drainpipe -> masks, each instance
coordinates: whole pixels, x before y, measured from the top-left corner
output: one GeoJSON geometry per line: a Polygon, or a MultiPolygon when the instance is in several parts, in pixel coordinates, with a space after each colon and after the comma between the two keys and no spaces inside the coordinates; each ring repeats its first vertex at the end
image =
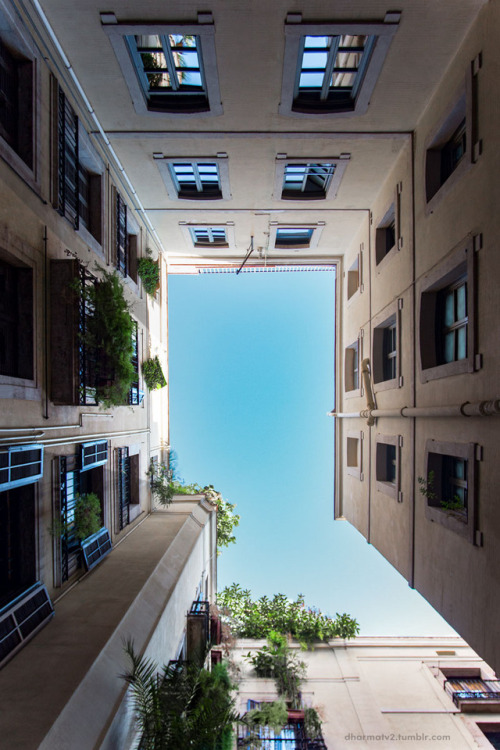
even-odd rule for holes
{"type": "Polygon", "coordinates": [[[500,398],[498,398],[472,403],[467,401],[460,404],[448,406],[414,407],[403,407],[399,409],[367,409],[352,413],[337,413],[333,411],[328,413],[328,415],[336,418],[360,418],[367,419],[369,425],[373,424],[373,420],[377,418],[394,418],[405,417],[410,418],[419,417],[430,418],[453,417],[480,417],[498,415],[500,414],[500,398]]]}

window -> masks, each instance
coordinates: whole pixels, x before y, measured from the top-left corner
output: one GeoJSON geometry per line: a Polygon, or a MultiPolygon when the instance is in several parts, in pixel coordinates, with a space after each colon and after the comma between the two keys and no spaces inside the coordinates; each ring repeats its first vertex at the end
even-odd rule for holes
{"type": "Polygon", "coordinates": [[[484,735],[494,750],[500,750],[500,723],[486,723],[482,722],[477,724],[478,727],[484,735]]]}
{"type": "Polygon", "coordinates": [[[172,159],[165,156],[161,153],[155,153],[154,158],[166,187],[168,195],[171,200],[227,200],[231,198],[229,186],[229,172],[227,154],[221,152],[214,158],[186,158],[172,159]]]}
{"type": "Polygon", "coordinates": [[[0,491],[2,491],[36,482],[43,476],[43,446],[35,444],[28,445],[4,447],[0,447],[0,491]]]}
{"type": "MultiPolygon", "coordinates": [[[[34,129],[33,80],[34,66],[32,60],[26,58],[23,54],[0,37],[0,135],[12,150],[19,156],[29,169],[33,171],[34,163],[33,145],[34,129]]],[[[3,14],[0,9],[0,17],[3,22],[3,14]]],[[[9,33],[9,42],[13,37],[9,33]]]]}
{"type": "Polygon", "coordinates": [[[421,491],[426,499],[426,517],[445,526],[475,543],[480,541],[476,536],[476,509],[475,505],[476,459],[477,453],[475,444],[453,444],[428,440],[426,444],[426,475],[420,478],[421,491]]]}
{"type": "Polygon", "coordinates": [[[198,23],[162,24],[139,24],[119,23],[113,13],[101,13],[101,20],[104,30],[108,35],[122,70],[137,113],[182,114],[222,114],[215,51],[215,32],[211,12],[198,13],[198,23]]]}
{"type": "Polygon", "coordinates": [[[379,386],[379,390],[383,388],[396,387],[401,384],[399,376],[399,310],[398,310],[374,327],[373,334],[373,383],[379,386]]]}
{"type": "Polygon", "coordinates": [[[356,259],[349,269],[347,273],[347,300],[351,299],[360,287],[360,254],[356,258],[356,259]]]}
{"type": "Polygon", "coordinates": [[[123,277],[130,277],[133,281],[137,282],[137,233],[132,233],[130,228],[132,220],[127,205],[118,191],[116,191],[116,208],[115,231],[115,257],[116,269],[123,277]]]}
{"type": "Polygon", "coordinates": [[[57,121],[56,125],[57,151],[57,168],[54,175],[54,204],[61,215],[66,217],[76,230],[84,230],[84,234],[90,234],[100,245],[101,241],[101,175],[103,167],[92,146],[88,135],[82,128],[78,118],[62,89],[54,82],[57,98],[57,121]]]}
{"type": "Polygon", "coordinates": [[[338,157],[320,160],[307,159],[288,159],[285,154],[279,154],[276,160],[276,176],[274,193],[275,199],[290,200],[305,200],[335,198],[350,157],[350,154],[342,154],[338,157]]]}
{"type": "Polygon", "coordinates": [[[482,147],[478,134],[478,118],[477,95],[479,71],[482,64],[481,52],[467,68],[465,80],[461,93],[456,97],[443,120],[430,138],[426,148],[425,177],[426,200],[430,211],[435,203],[434,197],[443,194],[443,186],[451,187],[454,183],[480,156],[482,147]]]}
{"type": "Polygon", "coordinates": [[[297,250],[316,247],[318,243],[324,223],[313,225],[301,225],[297,226],[287,225],[281,226],[276,223],[271,223],[270,228],[270,246],[276,249],[293,250],[297,250]]]}
{"type": "Polygon", "coordinates": [[[106,440],[87,443],[81,445],[81,471],[85,471],[105,464],[108,459],[108,442],[106,440]]]}
{"type": "Polygon", "coordinates": [[[359,339],[358,339],[348,347],[346,347],[345,354],[345,391],[347,392],[360,390],[359,359],[359,339]]]}
{"type": "Polygon", "coordinates": [[[400,452],[403,439],[399,436],[390,436],[376,435],[376,479],[378,491],[396,498],[401,502],[402,500],[402,494],[400,491],[400,452]]]}
{"type": "Polygon", "coordinates": [[[357,431],[348,431],[346,438],[346,468],[347,474],[363,480],[362,467],[362,448],[364,433],[357,431]]]}
{"type": "Polygon", "coordinates": [[[0,646],[0,668],[35,635],[44,625],[48,623],[54,614],[54,609],[45,586],[37,582],[0,610],[0,631],[2,635],[0,646]]]}
{"type": "Polygon", "coordinates": [[[280,114],[322,114],[361,113],[365,112],[389,48],[392,37],[397,29],[400,12],[387,13],[383,22],[354,23],[303,23],[301,14],[289,14],[285,28],[286,39],[282,93],[280,114]]]}
{"type": "Polygon", "coordinates": [[[26,379],[30,380],[34,378],[33,343],[33,270],[18,261],[14,264],[14,259],[9,256],[9,260],[0,257],[0,375],[9,377],[26,379]]]}
{"type": "Polygon", "coordinates": [[[457,707],[463,711],[478,711],[478,703],[483,705],[485,711],[492,710],[494,704],[500,704],[500,681],[484,679],[479,676],[471,676],[467,674],[456,674],[447,678],[444,683],[445,690],[450,696],[457,707]],[[469,705],[473,702],[474,706],[469,705]]]}
{"type": "Polygon", "coordinates": [[[223,227],[195,227],[190,228],[191,236],[195,247],[209,247],[213,245],[218,246],[226,247],[228,246],[226,234],[226,229],[223,227]]]}
{"type": "Polygon", "coordinates": [[[476,265],[474,247],[480,246],[480,236],[460,244],[455,251],[422,280],[420,292],[420,351],[421,381],[426,382],[435,379],[468,372],[473,372],[480,367],[480,358],[475,355],[475,273],[476,265]]]}
{"type": "Polygon", "coordinates": [[[395,204],[392,204],[380,224],[376,231],[376,264],[378,265],[391,251],[396,245],[396,239],[397,235],[396,230],[395,204]]]}

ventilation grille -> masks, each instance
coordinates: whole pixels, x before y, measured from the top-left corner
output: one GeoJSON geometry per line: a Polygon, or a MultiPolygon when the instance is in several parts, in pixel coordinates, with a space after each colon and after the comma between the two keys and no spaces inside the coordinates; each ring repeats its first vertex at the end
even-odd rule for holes
{"type": "Polygon", "coordinates": [[[0,667],[31,639],[53,616],[54,610],[45,586],[37,583],[0,611],[0,667]]]}
{"type": "Polygon", "coordinates": [[[83,556],[87,570],[90,570],[98,564],[111,550],[112,546],[109,532],[107,528],[103,527],[95,534],[87,538],[81,545],[83,556]]]}

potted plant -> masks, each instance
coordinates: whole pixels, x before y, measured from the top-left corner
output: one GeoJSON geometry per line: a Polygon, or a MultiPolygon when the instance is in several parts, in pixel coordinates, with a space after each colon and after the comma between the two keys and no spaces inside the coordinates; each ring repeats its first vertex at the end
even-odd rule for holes
{"type": "Polygon", "coordinates": [[[148,247],[146,250],[146,256],[139,259],[137,263],[137,272],[143,283],[144,288],[149,295],[154,296],[159,287],[160,282],[158,261],[153,261],[151,251],[148,247]]]}
{"type": "Polygon", "coordinates": [[[167,385],[167,382],[163,373],[161,365],[158,356],[156,356],[142,362],[142,372],[147,386],[149,390],[155,390],[160,389],[167,385]]]}

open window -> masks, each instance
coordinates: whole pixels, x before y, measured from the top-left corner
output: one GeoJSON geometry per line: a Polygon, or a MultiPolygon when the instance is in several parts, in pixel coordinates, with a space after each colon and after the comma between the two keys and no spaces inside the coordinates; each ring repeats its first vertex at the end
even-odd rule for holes
{"type": "Polygon", "coordinates": [[[215,29],[211,12],[200,12],[196,23],[138,23],[118,22],[114,13],[101,13],[102,28],[109,37],[123,74],[136,111],[141,114],[206,115],[222,114],[215,51],[215,29]]]}
{"type": "Polygon", "coordinates": [[[426,441],[426,469],[425,476],[420,478],[421,492],[426,500],[426,517],[465,537],[473,544],[480,541],[476,536],[477,511],[476,510],[477,498],[476,494],[478,449],[474,443],[459,444],[430,440],[426,441]]]}
{"type": "Polygon", "coordinates": [[[393,36],[397,30],[400,16],[400,12],[388,12],[382,22],[304,22],[300,13],[290,13],[285,24],[285,50],[281,101],[279,112],[285,115],[337,115],[362,114],[367,110],[371,96],[382,68],[393,36]]]}
{"type": "Polygon", "coordinates": [[[324,222],[315,224],[305,225],[280,225],[272,221],[270,225],[270,247],[279,250],[287,250],[298,251],[302,249],[314,248],[318,245],[324,224],[324,222]]]}

